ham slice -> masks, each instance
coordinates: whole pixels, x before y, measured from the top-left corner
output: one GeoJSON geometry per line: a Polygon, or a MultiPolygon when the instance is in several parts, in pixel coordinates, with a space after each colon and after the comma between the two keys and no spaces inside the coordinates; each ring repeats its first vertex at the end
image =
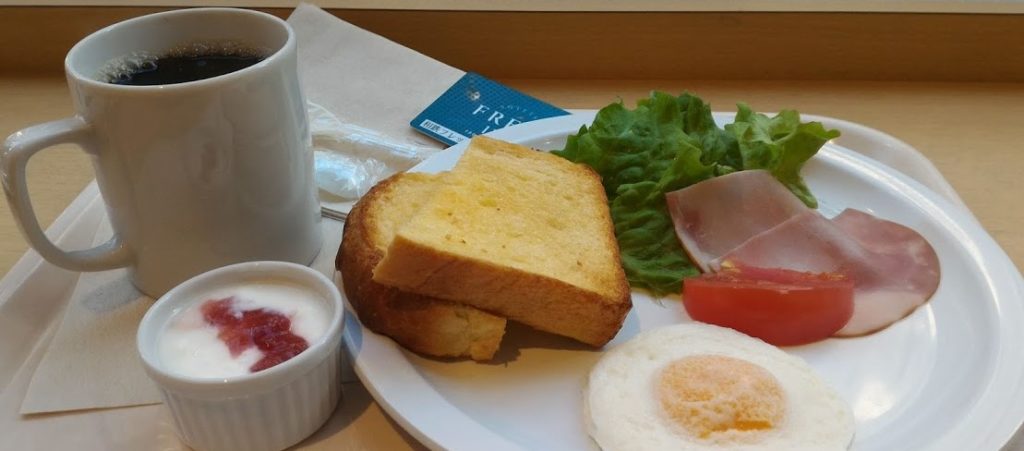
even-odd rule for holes
{"type": "Polygon", "coordinates": [[[938,288],[941,277],[938,256],[926,239],[913,229],[854,209],[846,209],[831,221],[859,243],[871,257],[870,264],[875,267],[875,272],[885,276],[875,279],[878,284],[873,292],[861,291],[859,302],[855,302],[855,312],[849,323],[836,334],[840,336],[853,336],[866,334],[880,329],[912,313],[914,309],[928,301],[938,288]],[[857,314],[858,306],[861,313],[857,314]]]}
{"type": "Polygon", "coordinates": [[[711,182],[703,182],[665,196],[680,240],[703,271],[717,271],[729,265],[788,269],[797,271],[842,273],[853,279],[855,287],[853,316],[836,336],[859,336],[880,330],[903,318],[928,300],[937,289],[940,278],[939,261],[934,249],[919,233],[905,226],[877,218],[860,210],[848,209],[831,220],[804,206],[780,183],[771,178],[777,189],[769,189],[760,174],[742,175],[745,171],[710,180],[714,181],[732,177],[732,182],[753,184],[744,187],[709,185],[689,193],[681,193],[711,182]],[[723,201],[750,203],[734,205],[731,212],[722,206],[723,201]],[[688,202],[687,206],[678,206],[678,202],[688,202]]]}
{"type": "Polygon", "coordinates": [[[808,209],[805,205],[767,171],[761,170],[749,170],[736,172],[704,181],[676,191],[666,193],[667,205],[678,236],[691,259],[702,271],[708,272],[714,269],[709,266],[709,262],[725,254],[756,235],[763,232],[808,209]]]}
{"type": "Polygon", "coordinates": [[[833,223],[861,245],[875,258],[873,265],[881,272],[900,282],[894,285],[902,290],[924,294],[928,299],[937,289],[940,278],[940,269],[938,257],[931,245],[921,235],[911,228],[885,220],[855,209],[847,209],[831,220],[833,223]]]}
{"type": "Polygon", "coordinates": [[[831,221],[813,210],[808,210],[753,238],[713,262],[712,266],[732,265],[790,269],[799,271],[844,273],[853,279],[855,288],[853,317],[836,335],[841,336],[855,336],[867,334],[882,329],[906,316],[929,299],[937,288],[939,281],[939,262],[934,250],[918,233],[902,225],[879,219],[858,210],[848,209],[831,221]]]}

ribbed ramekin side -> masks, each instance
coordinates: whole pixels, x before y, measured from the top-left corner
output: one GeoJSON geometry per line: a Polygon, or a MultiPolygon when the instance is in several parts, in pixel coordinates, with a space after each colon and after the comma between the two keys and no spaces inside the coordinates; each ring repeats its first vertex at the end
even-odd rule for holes
{"type": "Polygon", "coordinates": [[[201,399],[162,389],[165,402],[170,411],[180,437],[186,444],[199,451],[277,451],[297,443],[319,429],[332,414],[340,398],[340,346],[333,349],[319,364],[308,371],[267,392],[248,396],[223,399],[201,399]]]}

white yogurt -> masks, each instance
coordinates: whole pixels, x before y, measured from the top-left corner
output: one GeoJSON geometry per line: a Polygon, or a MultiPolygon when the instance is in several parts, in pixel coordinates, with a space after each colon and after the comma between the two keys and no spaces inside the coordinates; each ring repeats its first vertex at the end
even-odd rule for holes
{"type": "Polygon", "coordinates": [[[168,371],[191,377],[214,378],[230,377],[250,374],[250,368],[262,358],[264,353],[256,347],[247,348],[237,356],[232,356],[227,345],[218,336],[219,328],[204,321],[200,307],[207,301],[235,297],[234,307],[240,311],[263,309],[275,311],[289,318],[291,322],[291,333],[300,336],[310,345],[317,341],[325,332],[331,319],[324,300],[310,290],[281,281],[249,282],[230,285],[203,293],[178,312],[169,320],[158,341],[158,351],[161,362],[168,371]]]}

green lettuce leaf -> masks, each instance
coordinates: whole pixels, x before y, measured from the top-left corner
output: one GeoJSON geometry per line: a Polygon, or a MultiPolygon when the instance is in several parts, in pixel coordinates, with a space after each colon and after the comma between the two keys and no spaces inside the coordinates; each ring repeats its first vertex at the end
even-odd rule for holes
{"type": "Polygon", "coordinates": [[[826,130],[819,122],[801,123],[799,114],[792,110],[784,110],[774,117],[770,118],[765,115],[753,112],[748,105],[740,103],[734,123],[725,126],[725,130],[733,135],[738,143],[743,169],[767,169],[809,207],[816,208],[817,202],[803,181],[799,173],[805,162],[811,158],[826,142],[839,136],[838,130],[826,130]]]}
{"type": "Polygon", "coordinates": [[[809,206],[816,207],[816,201],[798,174],[802,166],[827,141],[839,135],[837,131],[827,130],[819,123],[801,123],[796,111],[784,111],[772,118],[755,112],[741,103],[734,123],[721,128],[714,121],[710,106],[698,97],[688,93],[677,96],[654,91],[648,98],[640,100],[632,111],[618,101],[600,110],[592,124],[569,136],[565,148],[552,152],[569,160],[588,165],[600,174],[610,203],[610,210],[625,272],[631,284],[661,294],[680,291],[683,278],[699,273],[679,243],[664,199],[664,194],[713,177],[744,169],[767,169],[809,206]]]}

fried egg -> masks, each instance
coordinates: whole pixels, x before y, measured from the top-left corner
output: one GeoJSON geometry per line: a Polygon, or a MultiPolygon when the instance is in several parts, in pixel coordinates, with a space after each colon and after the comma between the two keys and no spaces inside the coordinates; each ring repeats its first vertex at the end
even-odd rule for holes
{"type": "Polygon", "coordinates": [[[845,450],[850,445],[854,432],[853,415],[847,403],[802,360],[760,340],[729,329],[705,324],[692,323],[661,328],[645,332],[607,352],[591,371],[584,396],[584,414],[591,437],[606,451],[636,450],[845,450]]]}

